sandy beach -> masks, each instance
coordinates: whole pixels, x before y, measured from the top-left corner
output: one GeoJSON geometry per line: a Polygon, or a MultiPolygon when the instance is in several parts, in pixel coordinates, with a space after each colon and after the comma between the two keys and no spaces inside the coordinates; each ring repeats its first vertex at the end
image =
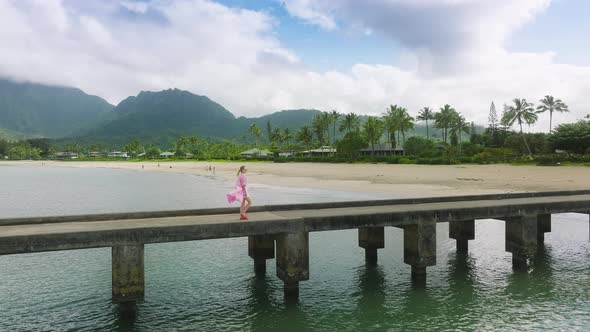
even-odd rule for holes
{"type": "Polygon", "coordinates": [[[543,167],[537,166],[485,165],[411,165],[300,163],[236,162],[127,162],[27,161],[1,162],[0,164],[21,166],[40,165],[68,167],[100,167],[130,169],[142,171],[179,172],[221,177],[233,182],[240,165],[246,165],[249,170],[248,174],[250,183],[294,187],[336,190],[354,192],[393,193],[405,197],[443,196],[488,193],[590,189],[590,168],[581,166],[543,167]],[[207,169],[209,165],[215,168],[215,174],[207,169]]]}

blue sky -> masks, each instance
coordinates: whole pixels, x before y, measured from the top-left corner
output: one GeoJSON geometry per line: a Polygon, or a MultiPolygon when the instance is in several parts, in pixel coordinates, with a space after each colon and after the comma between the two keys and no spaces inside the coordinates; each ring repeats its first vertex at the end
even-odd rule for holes
{"type": "Polygon", "coordinates": [[[510,48],[517,51],[537,52],[556,51],[558,62],[580,65],[590,65],[590,1],[586,0],[553,0],[549,9],[535,18],[535,20],[518,31],[514,35],[509,44],[510,48]]]}
{"type": "Polygon", "coordinates": [[[310,24],[304,20],[291,16],[279,0],[221,0],[219,2],[231,7],[242,8],[267,12],[277,20],[275,32],[280,40],[284,43],[286,47],[293,50],[309,66],[317,70],[346,70],[356,63],[396,63],[399,46],[394,40],[389,40],[379,35],[369,35],[355,31],[327,31],[315,25],[310,24]]]}
{"type": "MultiPolygon", "coordinates": [[[[257,116],[285,109],[310,108],[379,115],[391,104],[406,106],[412,115],[425,106],[436,109],[448,103],[476,123],[485,124],[491,100],[498,106],[523,97],[535,103],[545,95],[550,94],[562,99],[570,106],[571,113],[556,116],[554,124],[581,118],[590,111],[590,45],[587,41],[590,30],[590,1],[585,0],[192,0],[0,0],[0,38],[5,46],[0,54],[0,77],[44,83],[78,87],[88,93],[100,96],[114,104],[143,90],[156,91],[175,87],[210,97],[236,115],[257,116]]],[[[548,119],[542,117],[535,128],[544,127],[548,119]]]]}
{"type": "MultiPolygon", "coordinates": [[[[231,7],[265,11],[277,19],[278,23],[275,30],[278,37],[288,48],[292,49],[309,65],[320,70],[345,69],[357,63],[397,64],[400,45],[395,41],[377,33],[369,35],[345,30],[328,31],[299,18],[292,17],[279,0],[221,0],[219,2],[231,7]]],[[[524,52],[556,52],[557,60],[564,63],[582,65],[590,65],[590,0],[553,0],[549,8],[538,16],[534,20],[517,31],[507,42],[507,46],[510,50],[524,52]]]]}

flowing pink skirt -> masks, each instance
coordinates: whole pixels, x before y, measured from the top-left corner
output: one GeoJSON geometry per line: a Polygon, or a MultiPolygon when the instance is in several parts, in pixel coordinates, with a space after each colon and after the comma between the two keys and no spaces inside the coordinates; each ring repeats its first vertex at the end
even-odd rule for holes
{"type": "Polygon", "coordinates": [[[237,202],[240,203],[242,202],[244,198],[244,194],[242,188],[238,187],[235,190],[229,193],[227,193],[227,199],[229,203],[237,202]]]}

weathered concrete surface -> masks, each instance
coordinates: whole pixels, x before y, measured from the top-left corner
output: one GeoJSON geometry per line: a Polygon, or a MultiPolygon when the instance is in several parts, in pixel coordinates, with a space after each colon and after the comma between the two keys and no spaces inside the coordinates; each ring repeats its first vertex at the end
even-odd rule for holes
{"type": "Polygon", "coordinates": [[[0,255],[8,254],[102,247],[109,247],[139,243],[154,243],[289,233],[304,230],[308,232],[317,231],[392,226],[402,227],[424,221],[446,222],[479,219],[503,219],[514,216],[545,214],[571,212],[587,212],[590,206],[590,195],[546,196],[492,200],[474,200],[413,204],[380,205],[374,206],[259,212],[249,213],[250,221],[238,221],[238,213],[161,218],[128,219],[86,222],[70,222],[5,226],[0,226],[0,255]]]}
{"type": "Polygon", "coordinates": [[[404,227],[404,262],[412,266],[412,279],[416,281],[425,281],[426,275],[426,267],[436,265],[436,224],[434,220],[430,221],[420,221],[413,225],[408,225],[404,227]]]}
{"type": "Polygon", "coordinates": [[[290,302],[298,300],[299,294],[299,282],[309,280],[309,233],[302,230],[297,232],[280,234],[276,237],[276,269],[277,277],[284,282],[284,287],[285,299],[290,302]]]}
{"type": "Polygon", "coordinates": [[[378,257],[378,249],[384,248],[384,227],[362,227],[358,229],[359,247],[360,247],[365,249],[365,256],[367,264],[373,265],[377,263],[378,257]]]}
{"type": "Polygon", "coordinates": [[[275,248],[274,237],[271,235],[257,235],[253,236],[248,236],[248,254],[254,261],[254,270],[257,275],[265,274],[266,270],[266,260],[271,259],[275,257],[275,248]]]}
{"type": "MultiPolygon", "coordinates": [[[[249,213],[262,212],[327,209],[341,208],[417,204],[422,204],[442,202],[480,201],[485,200],[504,200],[508,199],[542,197],[584,195],[590,195],[590,190],[578,190],[574,191],[523,192],[519,193],[493,194],[434,197],[412,198],[380,200],[339,202],[311,203],[255,206],[250,209],[249,213]]],[[[207,209],[173,210],[165,211],[131,212],[82,215],[52,216],[16,218],[6,218],[0,219],[0,226],[59,223],[68,222],[86,222],[156,218],[169,218],[193,216],[226,215],[237,213],[237,208],[209,208],[207,209]]]]}
{"type": "Polygon", "coordinates": [[[135,245],[116,246],[112,248],[112,301],[115,303],[142,301],[144,298],[145,283],[144,278],[144,244],[137,244],[135,245]]]}
{"type": "Polygon", "coordinates": [[[429,222],[421,221],[413,225],[408,225],[404,227],[404,262],[407,264],[418,267],[424,267],[436,265],[436,223],[433,221],[429,222]]]}
{"type": "Polygon", "coordinates": [[[506,240],[505,245],[507,251],[512,253],[513,268],[517,270],[526,270],[528,267],[528,259],[535,255],[537,251],[538,225],[538,220],[537,215],[526,215],[523,216],[507,218],[505,224],[506,231],[505,236],[506,240]]]}
{"type": "Polygon", "coordinates": [[[449,222],[449,237],[456,240],[457,253],[468,254],[468,241],[475,239],[475,220],[467,220],[465,221],[453,221],[449,222]]]}
{"type": "Polygon", "coordinates": [[[540,244],[544,243],[544,234],[550,232],[551,232],[551,214],[539,214],[537,217],[537,238],[538,244],[540,244]]]}

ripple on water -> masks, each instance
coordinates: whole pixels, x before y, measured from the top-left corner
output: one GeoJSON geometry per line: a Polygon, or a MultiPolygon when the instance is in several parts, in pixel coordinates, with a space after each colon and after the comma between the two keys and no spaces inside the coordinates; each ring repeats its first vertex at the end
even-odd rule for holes
{"type": "MultiPolygon", "coordinates": [[[[529,275],[512,272],[510,253],[504,252],[504,222],[495,220],[476,221],[476,240],[470,241],[469,256],[456,256],[454,240],[448,239],[448,225],[440,224],[437,228],[437,265],[428,269],[428,280],[425,289],[416,289],[410,281],[410,267],[403,263],[403,231],[396,228],[386,228],[386,248],[379,250],[379,266],[370,268],[364,265],[364,253],[357,245],[357,231],[320,232],[310,234],[310,280],[301,283],[301,302],[297,305],[286,305],[282,300],[282,284],[275,276],[275,260],[268,260],[266,277],[261,279],[253,277],[251,260],[247,255],[247,242],[245,238],[145,245],[146,301],[138,304],[134,316],[111,304],[111,264],[110,249],[98,249],[5,256],[0,257],[0,331],[237,331],[345,331],[428,330],[434,327],[441,331],[502,330],[590,330],[590,245],[588,239],[588,216],[576,214],[554,215],[553,232],[546,234],[546,249],[534,261],[529,275]]],[[[224,206],[223,195],[233,184],[223,182],[216,178],[119,170],[56,169],[47,168],[1,170],[0,181],[12,189],[10,197],[0,191],[3,214],[17,215],[36,210],[39,214],[104,212],[106,206],[112,211],[193,208],[201,206],[224,206]],[[18,210],[24,207],[18,202],[27,202],[26,211],[18,210]],[[21,183],[24,179],[34,179],[34,183],[21,183]]],[[[259,204],[317,201],[322,200],[376,198],[356,194],[257,186],[254,192],[259,204]]]]}

